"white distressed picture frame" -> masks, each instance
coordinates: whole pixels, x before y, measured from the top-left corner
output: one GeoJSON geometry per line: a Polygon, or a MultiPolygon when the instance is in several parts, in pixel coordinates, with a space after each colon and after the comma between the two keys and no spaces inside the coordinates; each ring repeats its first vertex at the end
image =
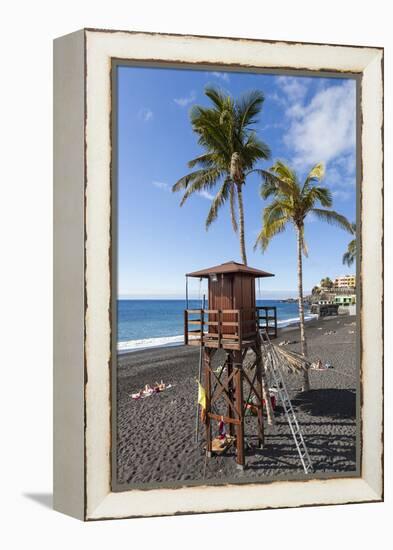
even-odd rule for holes
{"type": "Polygon", "coordinates": [[[383,499],[383,178],[383,50],[379,48],[276,42],[269,41],[92,30],[87,29],[56,39],[54,47],[54,142],[55,228],[54,435],[54,509],[84,520],[287,507],[379,501],[383,499]],[[361,342],[361,477],[223,485],[111,492],[111,269],[111,68],[113,59],[202,65],[209,64],[225,68],[273,69],[357,73],[361,75],[361,176],[360,180],[361,244],[360,276],[362,293],[360,318],[361,342]]]}

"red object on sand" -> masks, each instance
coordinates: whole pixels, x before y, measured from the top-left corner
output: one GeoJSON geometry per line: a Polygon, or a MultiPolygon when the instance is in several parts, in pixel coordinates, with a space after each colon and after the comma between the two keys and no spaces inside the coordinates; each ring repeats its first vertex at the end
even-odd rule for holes
{"type": "MultiPolygon", "coordinates": [[[[273,409],[274,410],[276,406],[276,396],[274,395],[270,395],[271,404],[273,409]]],[[[263,403],[265,406],[265,401],[263,398],[263,403]]]]}
{"type": "Polygon", "coordinates": [[[223,419],[221,419],[219,423],[219,439],[225,439],[226,435],[225,425],[223,419]]]}

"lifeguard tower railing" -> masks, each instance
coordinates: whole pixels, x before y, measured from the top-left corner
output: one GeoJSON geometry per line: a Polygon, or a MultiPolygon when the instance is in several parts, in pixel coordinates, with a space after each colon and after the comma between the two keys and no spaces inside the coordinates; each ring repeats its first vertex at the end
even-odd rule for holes
{"type": "Polygon", "coordinates": [[[184,314],[184,325],[185,345],[203,346],[213,348],[219,348],[235,350],[240,350],[248,346],[256,340],[258,331],[262,330],[266,331],[270,339],[277,337],[277,311],[275,306],[261,306],[254,308],[211,310],[212,309],[185,309],[184,314]]]}

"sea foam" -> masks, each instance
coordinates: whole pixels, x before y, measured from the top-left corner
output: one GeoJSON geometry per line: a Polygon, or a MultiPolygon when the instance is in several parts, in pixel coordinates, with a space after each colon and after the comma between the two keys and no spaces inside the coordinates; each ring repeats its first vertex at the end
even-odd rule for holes
{"type": "MultiPolygon", "coordinates": [[[[292,318],[280,320],[277,323],[278,328],[282,328],[287,327],[291,325],[299,323],[299,317],[294,317],[296,318],[292,318]]],[[[305,315],[305,322],[310,321],[318,318],[318,314],[307,314],[309,315],[305,315]]]]}
{"type": "Polygon", "coordinates": [[[166,347],[180,345],[184,343],[184,335],[175,335],[177,336],[158,337],[154,338],[140,339],[118,342],[118,352],[121,353],[135,351],[152,348],[161,347],[166,347]]]}

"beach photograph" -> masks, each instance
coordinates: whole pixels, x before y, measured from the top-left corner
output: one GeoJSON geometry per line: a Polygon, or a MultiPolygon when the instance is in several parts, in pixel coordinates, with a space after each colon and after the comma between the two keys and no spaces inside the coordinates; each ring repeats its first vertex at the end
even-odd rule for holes
{"type": "Polygon", "coordinates": [[[359,286],[357,274],[357,194],[358,91],[356,79],[332,74],[310,75],[219,70],[206,67],[143,66],[121,63],[115,67],[114,158],[115,216],[112,222],[115,263],[113,277],[112,446],[113,490],[211,484],[271,482],[281,480],[359,476],[360,461],[359,286]]]}

